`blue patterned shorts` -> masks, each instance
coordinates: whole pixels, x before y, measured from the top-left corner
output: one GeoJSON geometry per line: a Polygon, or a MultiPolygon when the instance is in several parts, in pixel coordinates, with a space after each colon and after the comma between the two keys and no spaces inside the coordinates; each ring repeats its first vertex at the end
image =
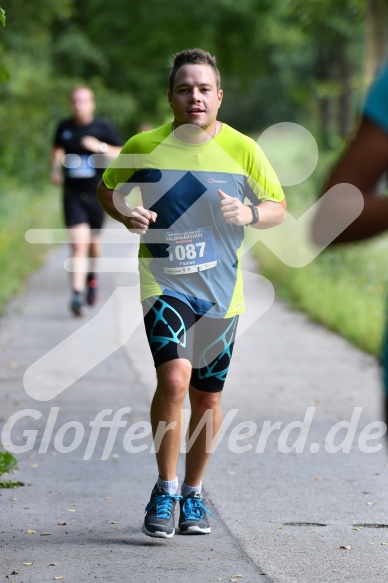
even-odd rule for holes
{"type": "Polygon", "coordinates": [[[232,355],[238,320],[238,316],[226,319],[212,318],[195,314],[189,306],[175,297],[165,295],[146,299],[143,303],[144,320],[147,337],[156,368],[168,361],[181,358],[189,360],[192,366],[192,372],[190,384],[197,389],[208,392],[217,392],[222,391],[228,371],[232,355]]]}

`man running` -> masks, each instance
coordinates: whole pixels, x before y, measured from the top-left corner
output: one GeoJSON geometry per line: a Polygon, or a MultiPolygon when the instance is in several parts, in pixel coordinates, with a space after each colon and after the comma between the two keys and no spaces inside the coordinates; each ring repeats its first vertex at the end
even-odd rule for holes
{"type": "Polygon", "coordinates": [[[208,511],[202,501],[202,480],[212,449],[207,440],[207,429],[211,427],[211,441],[216,435],[222,422],[221,396],[231,359],[238,318],[244,310],[240,261],[245,226],[267,228],[281,223],[286,217],[284,194],[272,169],[256,142],[216,119],[223,95],[215,57],[200,49],[188,49],[174,56],[169,77],[168,100],[173,113],[173,122],[133,137],[125,145],[119,157],[105,172],[98,188],[100,200],[107,213],[141,236],[139,252],[139,268],[145,327],[157,374],[157,385],[151,407],[151,417],[158,470],[158,476],[148,504],[142,530],[147,536],[171,538],[175,531],[175,503],[180,500],[179,533],[185,535],[210,533],[208,511]],[[188,391],[192,410],[188,433],[193,442],[186,455],[185,475],[178,495],[177,463],[181,444],[183,402],[188,391]],[[123,199],[134,186],[141,186],[142,203],[131,210],[123,199]],[[251,204],[243,204],[246,197],[251,204]]]}
{"type": "Polygon", "coordinates": [[[93,93],[87,86],[78,86],[70,93],[72,117],[60,122],[56,130],[53,144],[51,162],[51,183],[58,185],[64,184],[63,201],[64,217],[69,233],[72,261],[71,282],[72,292],[70,307],[74,315],[82,316],[84,301],[91,305],[95,304],[98,283],[97,278],[97,261],[101,254],[100,230],[103,224],[104,214],[96,194],[96,189],[104,169],[95,168],[92,159],[92,154],[103,154],[112,159],[117,156],[121,148],[122,141],[115,127],[106,119],[94,116],[95,104],[93,93]],[[90,262],[89,269],[87,265],[88,257],[90,262]]]}

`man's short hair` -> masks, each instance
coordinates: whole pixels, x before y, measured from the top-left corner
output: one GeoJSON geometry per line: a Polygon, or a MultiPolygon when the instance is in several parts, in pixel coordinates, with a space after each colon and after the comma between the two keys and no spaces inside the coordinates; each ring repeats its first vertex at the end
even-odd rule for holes
{"type": "Polygon", "coordinates": [[[217,65],[216,57],[203,49],[197,48],[185,50],[172,56],[170,62],[169,85],[170,92],[172,93],[176,74],[180,67],[186,64],[192,64],[209,65],[213,70],[216,80],[217,90],[220,90],[221,84],[220,74],[217,65]]]}
{"type": "Polygon", "coordinates": [[[92,89],[88,86],[85,84],[81,84],[74,86],[70,91],[69,95],[70,99],[72,99],[74,94],[75,93],[80,90],[86,90],[89,92],[93,99],[94,99],[94,93],[92,89]]]}

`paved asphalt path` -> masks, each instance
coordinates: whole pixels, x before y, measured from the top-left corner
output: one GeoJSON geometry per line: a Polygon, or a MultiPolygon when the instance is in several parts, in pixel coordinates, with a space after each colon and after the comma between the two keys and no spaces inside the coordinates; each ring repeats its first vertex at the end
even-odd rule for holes
{"type": "MultiPolygon", "coordinates": [[[[95,581],[133,583],[209,583],[215,581],[298,583],[383,583],[388,575],[388,460],[384,437],[378,437],[380,413],[379,369],[376,360],[354,348],[334,334],[312,323],[277,300],[272,304],[272,285],[257,276],[248,261],[245,275],[248,313],[241,322],[243,333],[238,340],[223,398],[224,424],[217,448],[203,480],[207,504],[214,514],[211,536],[186,537],[177,535],[171,540],[152,539],[141,534],[142,519],[156,475],[147,413],[156,380],[141,324],[135,263],[135,238],[119,227],[106,230],[100,303],[78,319],[69,315],[65,245],[50,251],[46,265],[29,279],[24,293],[11,303],[0,323],[1,424],[3,445],[18,448],[19,471],[9,477],[25,482],[25,487],[0,490],[0,583],[44,583],[55,580],[82,583],[95,581]]],[[[184,473],[181,459],[179,477],[184,473]]]]}

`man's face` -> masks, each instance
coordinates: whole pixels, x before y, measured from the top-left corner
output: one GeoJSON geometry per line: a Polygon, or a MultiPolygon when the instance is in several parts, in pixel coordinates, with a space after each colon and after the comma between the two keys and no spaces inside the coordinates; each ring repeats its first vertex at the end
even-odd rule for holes
{"type": "Polygon", "coordinates": [[[81,88],[74,91],[71,96],[71,109],[73,113],[74,118],[78,121],[82,122],[91,120],[93,117],[93,113],[95,108],[95,104],[93,96],[91,92],[86,88],[81,88]]]}
{"type": "Polygon", "coordinates": [[[218,111],[222,101],[223,91],[217,89],[216,79],[213,70],[210,65],[192,64],[186,64],[179,68],[176,74],[172,93],[168,90],[168,99],[171,107],[174,113],[175,127],[184,124],[193,124],[198,126],[205,130],[215,122],[218,111]]]}

